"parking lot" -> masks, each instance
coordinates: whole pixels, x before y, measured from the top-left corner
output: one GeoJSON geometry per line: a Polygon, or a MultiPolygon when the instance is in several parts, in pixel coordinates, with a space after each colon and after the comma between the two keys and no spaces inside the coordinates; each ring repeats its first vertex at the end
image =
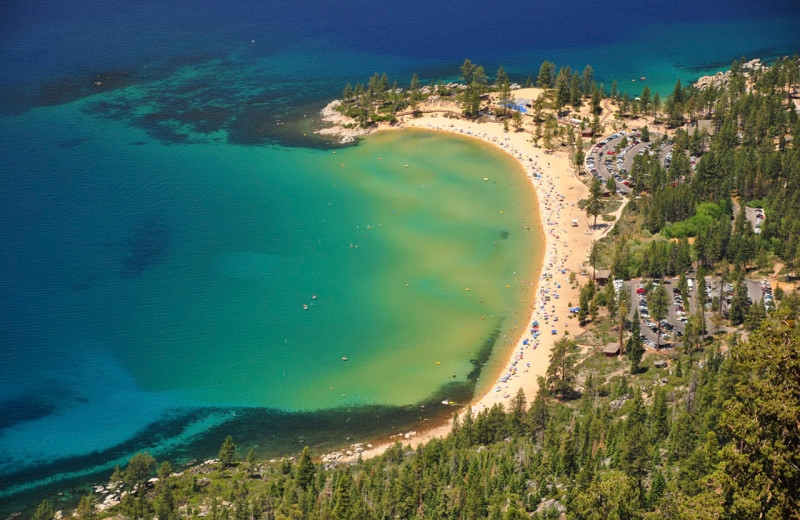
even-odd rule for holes
{"type": "MultiPolygon", "coordinates": [[[[761,230],[761,225],[763,224],[765,217],[764,210],[761,208],[754,208],[745,206],[745,216],[752,226],[755,233],[760,234],[761,230]]],[[[734,219],[739,214],[740,206],[736,201],[733,202],[734,210],[734,219]]]]}
{"type": "MultiPolygon", "coordinates": [[[[678,279],[668,279],[661,282],[666,285],[670,300],[666,317],[661,322],[661,348],[673,348],[678,347],[682,344],[681,340],[685,331],[685,321],[691,312],[677,290],[678,279]]],[[[639,331],[644,338],[646,347],[655,349],[658,344],[657,336],[658,332],[658,326],[650,316],[645,293],[645,282],[641,280],[633,280],[626,283],[627,289],[630,293],[631,308],[629,314],[629,319],[633,320],[634,313],[638,309],[640,316],[639,331]]]]}
{"type": "MultiPolygon", "coordinates": [[[[588,173],[599,179],[605,184],[613,177],[616,182],[616,191],[622,195],[626,195],[630,192],[629,175],[636,156],[651,152],[653,142],[643,142],[639,140],[641,136],[638,131],[626,130],[607,137],[600,141],[591,148],[585,159],[585,168],[588,173]],[[616,148],[626,138],[628,144],[617,153],[616,148]]],[[[668,144],[658,149],[662,166],[668,167],[671,159],[672,145],[668,144]]]]}
{"type": "MultiPolygon", "coordinates": [[[[711,277],[706,279],[709,299],[706,304],[706,311],[710,310],[710,300],[716,297],[720,299],[723,311],[727,311],[733,297],[734,287],[733,283],[725,283],[722,287],[722,292],[720,292],[720,279],[711,277]]],[[[748,304],[750,305],[764,301],[765,305],[773,300],[772,287],[766,282],[755,280],[745,280],[747,292],[748,304]]]]}
{"type": "MultiPolygon", "coordinates": [[[[678,290],[679,278],[665,279],[655,283],[665,283],[670,299],[666,318],[661,321],[661,349],[681,347],[687,320],[700,306],[704,307],[707,331],[713,331],[717,329],[711,321],[717,313],[712,312],[712,298],[720,298],[723,314],[726,318],[735,287],[732,283],[721,284],[720,277],[706,277],[706,292],[708,297],[704,305],[697,300],[699,290],[695,278],[689,277],[689,294],[686,302],[678,290]]],[[[650,315],[646,295],[646,280],[635,279],[625,282],[615,281],[615,289],[628,291],[630,300],[629,318],[632,322],[635,311],[639,310],[640,320],[638,327],[647,348],[655,349],[658,343],[657,339],[658,327],[650,315]]],[[[767,306],[773,302],[773,288],[767,281],[755,280],[745,280],[749,305],[763,301],[767,306]]]]}

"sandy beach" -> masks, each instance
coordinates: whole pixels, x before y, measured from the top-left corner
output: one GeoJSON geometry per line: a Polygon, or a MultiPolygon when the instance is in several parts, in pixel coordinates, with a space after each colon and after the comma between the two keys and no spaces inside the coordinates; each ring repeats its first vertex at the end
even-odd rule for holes
{"type": "MultiPolygon", "coordinates": [[[[580,292],[569,285],[570,273],[577,273],[579,283],[586,280],[580,274],[593,241],[602,235],[602,230],[592,230],[584,212],[578,208],[578,200],[588,197],[588,188],[576,177],[565,152],[548,153],[533,144],[528,132],[505,131],[502,124],[497,122],[475,122],[467,120],[444,117],[445,113],[456,111],[455,105],[434,102],[421,105],[422,117],[400,116],[398,124],[381,126],[377,131],[411,128],[452,133],[477,139],[492,145],[514,157],[534,187],[535,195],[532,205],[537,207],[546,244],[538,280],[526,282],[535,285],[534,301],[528,303],[530,314],[528,324],[515,332],[519,335],[500,374],[483,374],[494,382],[484,395],[476,397],[470,406],[475,414],[498,403],[505,405],[521,388],[530,402],[538,391],[538,377],[545,375],[549,362],[549,355],[554,342],[566,334],[573,338],[583,332],[575,319],[568,319],[570,307],[577,306],[580,292]],[[578,225],[572,226],[573,219],[577,219],[578,225]],[[532,326],[538,322],[538,328],[532,326]]],[[[399,433],[392,439],[379,441],[363,450],[347,450],[327,455],[322,460],[352,461],[359,453],[364,458],[380,454],[397,439],[412,446],[446,435],[451,430],[450,422],[423,431],[399,433]]],[[[467,412],[464,406],[459,413],[467,412]]]]}

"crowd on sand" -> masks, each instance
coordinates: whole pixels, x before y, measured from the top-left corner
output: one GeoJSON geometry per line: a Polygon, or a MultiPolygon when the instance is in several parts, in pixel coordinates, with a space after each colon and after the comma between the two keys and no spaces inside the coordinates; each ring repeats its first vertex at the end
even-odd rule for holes
{"type": "MultiPolygon", "coordinates": [[[[570,305],[575,306],[579,299],[577,283],[571,283],[570,275],[575,272],[578,282],[593,241],[600,237],[601,232],[593,229],[585,219],[585,214],[578,206],[578,200],[588,197],[588,189],[578,178],[571,167],[566,152],[549,152],[535,145],[528,132],[508,130],[499,122],[482,122],[452,117],[452,111],[440,103],[433,102],[420,105],[421,116],[401,115],[396,123],[380,125],[366,132],[345,123],[349,120],[333,109],[335,102],[323,111],[324,120],[335,125],[322,132],[348,141],[359,135],[376,131],[400,131],[411,128],[452,133],[480,140],[494,146],[515,158],[520,166],[520,173],[528,177],[534,188],[530,205],[531,211],[538,212],[541,230],[546,242],[543,258],[530,259],[542,265],[536,280],[515,280],[535,287],[534,299],[528,303],[530,310],[530,319],[512,332],[518,336],[510,339],[514,347],[500,373],[487,375],[495,382],[470,405],[474,414],[498,403],[507,404],[521,388],[530,400],[538,391],[538,378],[546,374],[551,349],[556,340],[565,336],[575,337],[582,332],[576,320],[570,320],[570,305]]],[[[323,461],[347,461],[359,456],[367,457],[383,453],[397,438],[413,446],[435,437],[444,436],[450,429],[449,423],[419,431],[399,432],[392,437],[366,445],[361,444],[325,455],[323,461]]]]}

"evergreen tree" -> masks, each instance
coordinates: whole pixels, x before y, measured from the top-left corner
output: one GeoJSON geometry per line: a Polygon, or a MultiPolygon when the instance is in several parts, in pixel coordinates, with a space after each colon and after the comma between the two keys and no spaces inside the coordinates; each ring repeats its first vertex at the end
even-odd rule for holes
{"type": "Polygon", "coordinates": [[[729,311],[729,318],[732,325],[739,325],[743,323],[747,312],[747,297],[746,286],[742,280],[740,280],[735,284],[733,297],[731,303],[729,311]]]}
{"type": "Polygon", "coordinates": [[[653,103],[652,101],[653,111],[653,115],[656,119],[656,121],[658,117],[658,113],[660,112],[661,105],[661,101],[660,94],[657,90],[653,97],[653,103]]]}
{"type": "MultiPolygon", "coordinates": [[[[629,294],[626,290],[622,290],[618,299],[616,316],[617,314],[617,325],[619,337],[619,347],[622,354],[627,353],[623,343],[624,330],[625,331],[629,324],[628,318],[630,303],[630,298],[629,294]]],[[[634,329],[633,333],[638,333],[638,330],[634,329]]],[[[638,309],[634,312],[638,314],[638,309]]]]}
{"type": "Polygon", "coordinates": [[[640,390],[636,389],[634,393],[634,397],[631,410],[625,423],[625,440],[620,453],[620,460],[624,471],[639,483],[638,487],[641,487],[641,483],[646,475],[647,466],[649,462],[649,445],[645,425],[647,416],[640,390]]]}
{"type": "Polygon", "coordinates": [[[607,181],[606,186],[607,190],[613,194],[616,190],[617,189],[615,180],[613,177],[609,177],[607,181]]]}
{"type": "Polygon", "coordinates": [[[474,71],[473,83],[477,85],[481,93],[486,91],[486,88],[488,84],[488,79],[483,66],[477,66],[474,71]]]}
{"type": "Polygon", "coordinates": [[[230,466],[233,462],[235,454],[237,448],[235,443],[229,434],[225,439],[219,451],[218,456],[221,465],[224,467],[230,466]]]}
{"type": "Polygon", "coordinates": [[[649,313],[656,322],[658,326],[658,333],[657,348],[660,348],[661,332],[661,322],[667,315],[668,307],[670,303],[670,299],[666,288],[663,284],[650,291],[647,295],[647,300],[649,313]]]}
{"type": "Polygon", "coordinates": [[[172,474],[173,470],[171,464],[167,461],[163,461],[158,470],[157,475],[160,481],[162,482],[166,479],[172,474]]]}
{"type": "Polygon", "coordinates": [[[514,435],[522,435],[526,418],[527,401],[523,390],[521,387],[509,404],[508,417],[508,428],[514,435]]]}
{"type": "Polygon", "coordinates": [[[248,452],[246,459],[246,464],[249,472],[252,476],[255,472],[256,458],[255,450],[251,448],[248,452]]]}
{"type": "Polygon", "coordinates": [[[580,78],[576,71],[572,77],[570,85],[570,104],[576,109],[580,107],[582,103],[582,95],[580,85],[580,78]]]}
{"type": "Polygon", "coordinates": [[[786,313],[768,321],[745,342],[732,348],[735,371],[745,375],[735,387],[735,395],[725,402],[720,420],[725,443],[720,453],[725,475],[721,482],[731,512],[742,518],[790,518],[796,516],[800,502],[800,430],[796,424],[800,413],[800,328],[790,322],[786,313]]]}
{"type": "Polygon", "coordinates": [[[575,368],[577,344],[572,340],[564,337],[559,339],[555,342],[551,351],[550,358],[551,362],[547,370],[547,382],[551,393],[559,395],[563,397],[568,397],[574,392],[573,385],[575,378],[575,368]]]}
{"type": "Polygon", "coordinates": [[[357,511],[354,494],[354,482],[349,470],[345,470],[337,482],[336,488],[333,499],[334,505],[332,512],[332,518],[338,520],[351,520],[356,518],[357,511]]]}
{"type": "MultiPolygon", "coordinates": [[[[647,113],[651,100],[651,92],[647,84],[643,89],[643,90],[640,96],[640,103],[642,113],[647,113]]],[[[644,141],[650,141],[648,139],[644,141]]]]}
{"type": "Polygon", "coordinates": [[[421,84],[418,76],[416,72],[415,72],[412,77],[411,81],[410,82],[410,89],[413,91],[419,90],[421,88],[421,84]]]}
{"type": "Polygon", "coordinates": [[[581,75],[581,89],[584,95],[589,95],[592,91],[592,84],[594,80],[594,73],[591,65],[586,65],[581,75]]]}
{"type": "Polygon", "coordinates": [[[314,481],[315,471],[315,467],[311,457],[310,448],[306,445],[302,451],[297,470],[296,479],[297,484],[303,489],[308,489],[314,481]]]}
{"type": "Polygon", "coordinates": [[[631,363],[631,374],[637,374],[640,370],[640,366],[641,360],[645,351],[643,341],[640,335],[639,329],[640,325],[638,309],[634,313],[634,332],[629,338],[626,346],[627,356],[631,363]]]}
{"type": "Polygon", "coordinates": [[[461,75],[464,83],[467,87],[472,84],[476,67],[469,59],[465,59],[461,67],[461,75]]]}
{"type": "Polygon", "coordinates": [[[669,424],[669,411],[666,399],[666,393],[663,388],[659,388],[656,392],[651,415],[650,431],[651,435],[651,442],[657,443],[665,439],[669,434],[670,429],[669,424]]]}
{"type": "Polygon", "coordinates": [[[550,61],[545,60],[540,67],[539,72],[537,79],[537,86],[540,88],[551,88],[555,82],[554,71],[555,66],[549,62],[550,61]]]}
{"type": "Polygon", "coordinates": [[[495,87],[502,87],[504,83],[510,82],[505,70],[501,64],[497,72],[495,82],[495,87]]]}
{"type": "Polygon", "coordinates": [[[587,216],[594,217],[593,227],[595,227],[597,218],[602,212],[604,206],[602,199],[603,187],[601,182],[598,178],[594,178],[590,187],[589,199],[588,200],[585,209],[587,216]]]}
{"type": "Polygon", "coordinates": [[[571,75],[570,70],[566,67],[564,67],[559,70],[555,83],[556,91],[555,105],[556,111],[560,111],[570,100],[570,87],[571,75]]]}
{"type": "Polygon", "coordinates": [[[33,520],[54,520],[55,516],[55,511],[54,511],[51,503],[47,500],[43,500],[37,508],[33,516],[33,520]]]}
{"type": "Polygon", "coordinates": [[[95,520],[98,516],[95,510],[95,506],[93,498],[91,495],[84,495],[81,499],[77,507],[75,512],[75,516],[80,520],[95,520]]]}
{"type": "Polygon", "coordinates": [[[125,472],[125,481],[132,487],[139,485],[139,494],[144,494],[144,483],[149,477],[156,463],[155,459],[146,452],[139,452],[129,459],[125,472]]]}
{"type": "Polygon", "coordinates": [[[511,94],[510,85],[507,77],[500,86],[500,101],[502,105],[504,113],[508,113],[508,106],[513,100],[511,94]]]}

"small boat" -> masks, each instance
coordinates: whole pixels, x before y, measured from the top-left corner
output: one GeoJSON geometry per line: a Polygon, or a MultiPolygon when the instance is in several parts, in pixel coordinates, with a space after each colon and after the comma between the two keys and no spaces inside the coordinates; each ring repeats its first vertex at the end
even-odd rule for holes
{"type": "Polygon", "coordinates": [[[644,81],[645,79],[646,81],[646,77],[642,76],[644,77],[640,77],[640,80],[644,81]]]}
{"type": "Polygon", "coordinates": [[[340,358],[343,360],[341,361],[348,361],[348,359],[349,358],[345,357],[340,358]]]}

